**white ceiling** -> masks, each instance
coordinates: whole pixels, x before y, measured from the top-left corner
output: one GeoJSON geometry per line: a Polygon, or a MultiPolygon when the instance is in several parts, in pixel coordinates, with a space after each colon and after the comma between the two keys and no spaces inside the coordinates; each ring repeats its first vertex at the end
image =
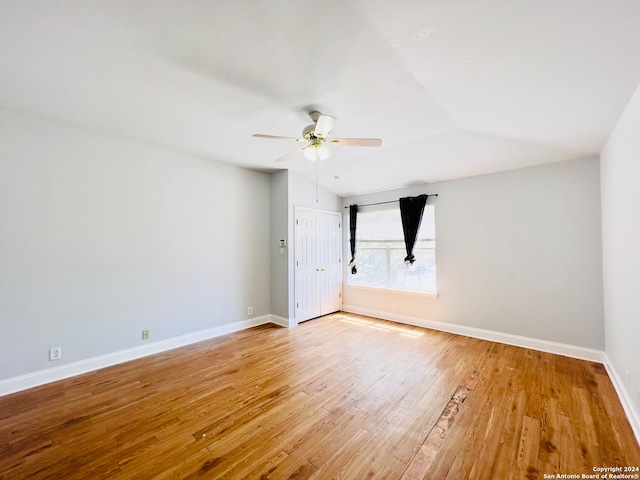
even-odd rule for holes
{"type": "Polygon", "coordinates": [[[90,128],[196,154],[214,160],[261,170],[288,168],[314,176],[314,165],[299,154],[284,165],[273,162],[299,144],[253,138],[253,132],[297,137],[310,122],[305,110],[312,106],[338,118],[332,137],[382,137],[382,148],[332,147],[332,157],[319,165],[320,184],[342,196],[570,159],[599,153],[640,80],[640,1],[636,0],[277,0],[171,0],[1,0],[0,5],[0,107],[30,111],[90,128]]]}

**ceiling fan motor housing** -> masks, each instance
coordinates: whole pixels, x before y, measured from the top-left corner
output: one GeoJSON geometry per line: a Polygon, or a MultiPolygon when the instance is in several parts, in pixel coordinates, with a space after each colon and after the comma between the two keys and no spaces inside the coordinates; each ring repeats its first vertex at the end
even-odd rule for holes
{"type": "Polygon", "coordinates": [[[302,135],[306,140],[311,140],[317,138],[318,136],[314,133],[316,126],[315,124],[314,124],[306,126],[303,130],[302,135]]]}

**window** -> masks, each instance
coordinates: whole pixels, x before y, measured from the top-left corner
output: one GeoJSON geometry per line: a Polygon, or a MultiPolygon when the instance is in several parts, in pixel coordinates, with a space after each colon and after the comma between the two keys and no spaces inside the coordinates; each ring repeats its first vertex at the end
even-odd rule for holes
{"type": "Polygon", "coordinates": [[[358,274],[353,275],[349,273],[350,284],[429,293],[436,293],[435,240],[434,205],[425,205],[420,229],[414,249],[416,260],[412,266],[406,266],[404,260],[406,255],[400,211],[398,207],[382,210],[371,210],[369,206],[358,212],[356,239],[356,261],[358,274]]]}

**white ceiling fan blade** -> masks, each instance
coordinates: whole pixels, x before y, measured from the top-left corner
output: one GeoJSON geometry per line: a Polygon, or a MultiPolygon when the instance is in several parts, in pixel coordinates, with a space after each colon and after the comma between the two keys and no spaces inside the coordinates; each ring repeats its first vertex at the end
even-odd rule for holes
{"type": "Polygon", "coordinates": [[[276,162],[280,163],[285,161],[299,153],[304,149],[307,147],[303,146],[277,159],[276,162]]]}
{"type": "Polygon", "coordinates": [[[327,137],[328,136],[336,121],[335,117],[329,115],[319,114],[314,131],[315,136],[327,137]]]}
{"type": "Polygon", "coordinates": [[[299,138],[280,136],[271,135],[263,134],[253,134],[253,137],[260,138],[273,139],[294,140],[292,141],[306,142],[307,140],[299,138]]]}
{"type": "Polygon", "coordinates": [[[376,147],[378,147],[382,145],[382,140],[374,138],[343,138],[339,139],[332,139],[327,142],[335,145],[350,146],[376,147]]]}

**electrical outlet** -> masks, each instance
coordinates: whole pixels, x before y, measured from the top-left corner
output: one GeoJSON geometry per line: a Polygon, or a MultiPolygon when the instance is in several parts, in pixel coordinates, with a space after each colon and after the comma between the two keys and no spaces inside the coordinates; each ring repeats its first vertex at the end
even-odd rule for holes
{"type": "Polygon", "coordinates": [[[392,303],[392,310],[395,311],[397,310],[397,305],[396,303],[392,303]]]}
{"type": "Polygon", "coordinates": [[[247,312],[249,316],[253,315],[253,307],[248,307],[248,308],[247,312]]]}
{"type": "Polygon", "coordinates": [[[57,347],[55,348],[51,348],[49,351],[49,360],[52,361],[58,360],[60,359],[62,354],[61,347],[57,347]]]}
{"type": "Polygon", "coordinates": [[[149,330],[143,330],[142,333],[142,339],[145,340],[149,339],[149,330]]]}

